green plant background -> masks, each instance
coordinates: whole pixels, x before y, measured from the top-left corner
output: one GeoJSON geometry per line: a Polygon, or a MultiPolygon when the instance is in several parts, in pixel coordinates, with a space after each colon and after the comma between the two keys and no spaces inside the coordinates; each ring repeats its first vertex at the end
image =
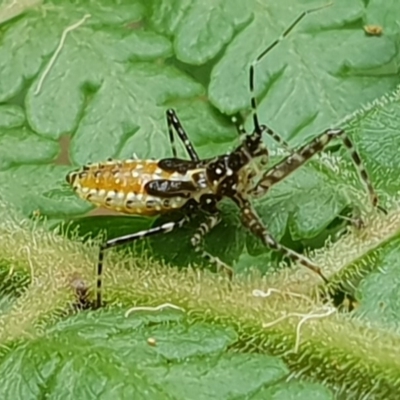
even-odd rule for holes
{"type": "MultiPolygon", "coordinates": [[[[271,190],[268,196],[254,204],[271,232],[282,242],[300,253],[307,250],[332,279],[331,290],[344,285],[358,300],[357,310],[303,323],[299,350],[294,353],[299,318],[289,318],[267,329],[261,326],[289,313],[307,314],[324,306],[314,295],[320,282],[296,266],[282,266],[280,257],[265,249],[241,227],[236,208],[223,203],[224,222],[208,236],[205,248],[233,266],[238,276],[230,287],[222,277],[208,272],[207,264],[193,254],[189,239],[196,225],[136,245],[128,258],[124,252],[107,253],[105,287],[108,309],[74,314],[71,309],[76,282],[93,283],[97,244],[90,241],[101,231],[110,237],[147,228],[161,221],[131,217],[87,214],[92,206],[78,199],[66,184],[65,174],[84,163],[124,157],[154,158],[171,156],[164,111],[174,107],[200,155],[206,157],[227,152],[239,142],[231,117],[242,118],[248,131],[252,129],[249,107],[248,66],[302,11],[322,5],[320,1],[160,0],[0,1],[0,269],[1,276],[0,339],[1,398],[100,399],[268,399],[399,398],[399,263],[400,115],[399,66],[400,8],[395,0],[335,0],[331,6],[306,17],[296,29],[256,66],[256,82],[260,119],[282,135],[294,149],[330,126],[344,126],[355,143],[389,216],[373,211],[346,152],[336,145],[271,190]],[[124,316],[130,306],[156,306],[171,302],[185,310],[140,311],[124,316]],[[68,33],[57,58],[45,72],[65,30],[86,17],[82,24],[68,33]],[[251,290],[272,288],[293,293],[254,298],[251,290]],[[361,231],[350,225],[347,217],[360,213],[366,225],[361,231]],[[363,28],[370,23],[384,28],[381,36],[367,36],[363,28]],[[283,267],[265,279],[249,268],[269,273],[279,265],[283,267]],[[155,338],[156,346],[149,345],[148,338],[155,338]]],[[[266,138],[274,161],[280,154],[275,144],[266,138]]]]}

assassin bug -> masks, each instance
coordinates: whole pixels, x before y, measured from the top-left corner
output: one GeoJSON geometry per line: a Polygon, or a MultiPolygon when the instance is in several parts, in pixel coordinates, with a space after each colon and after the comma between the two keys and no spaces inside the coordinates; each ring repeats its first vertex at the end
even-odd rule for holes
{"type": "Polygon", "coordinates": [[[268,160],[268,151],[261,140],[264,132],[287,148],[287,144],[269,126],[259,124],[254,86],[255,65],[283,39],[287,36],[306,15],[318,9],[312,9],[302,13],[284,30],[283,34],[265,49],[250,66],[249,75],[249,88],[251,95],[251,106],[254,128],[252,133],[247,133],[241,125],[238,130],[243,136],[242,143],[230,153],[207,159],[200,159],[173,109],[166,110],[166,118],[173,157],[159,160],[141,160],[131,159],[87,165],[69,174],[66,179],[79,196],[97,205],[128,214],[149,216],[182,211],[184,216],[174,222],[168,222],[144,231],[134,233],[108,240],[102,244],[100,248],[97,268],[97,290],[96,303],[99,308],[102,302],[102,277],[104,253],[107,249],[160,233],[167,233],[186,224],[194,215],[201,214],[204,218],[191,240],[194,250],[216,265],[230,271],[230,267],[204,250],[203,242],[205,235],[220,222],[220,214],[217,205],[224,198],[229,198],[238,206],[244,226],[264,243],[267,247],[280,252],[292,261],[297,261],[317,274],[327,283],[326,277],[322,273],[320,268],[308,259],[277,242],[260,219],[250,202],[251,198],[265,195],[271,187],[285,178],[315,155],[323,150],[332,139],[340,138],[349,152],[362,180],[367,187],[372,204],[377,207],[378,199],[360,158],[352,143],[342,129],[328,129],[312,140],[289,155],[273,167],[265,172],[259,172],[268,160]],[[178,159],[173,134],[178,136],[185,148],[190,160],[178,159]]]}

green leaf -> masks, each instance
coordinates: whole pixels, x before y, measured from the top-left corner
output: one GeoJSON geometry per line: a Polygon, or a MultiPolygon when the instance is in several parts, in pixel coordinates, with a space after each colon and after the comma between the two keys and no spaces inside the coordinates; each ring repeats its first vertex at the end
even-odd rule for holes
{"type": "MultiPolygon", "coordinates": [[[[65,379],[79,392],[70,395],[83,397],[87,390],[86,383],[91,384],[90,393],[98,396],[104,380],[114,387],[126,387],[130,391],[133,375],[140,381],[132,390],[159,389],[152,379],[160,371],[168,371],[162,377],[174,393],[182,393],[188,385],[194,386],[193,376],[212,365],[219,383],[214,384],[212,370],[208,387],[224,398],[229,389],[250,398],[270,387],[272,393],[284,391],[279,385],[290,376],[297,375],[318,381],[339,393],[354,394],[355,399],[369,393],[377,398],[388,398],[388,394],[399,393],[398,375],[399,359],[397,352],[400,340],[396,332],[385,325],[375,324],[329,308],[326,301],[313,297],[317,276],[301,273],[299,265],[293,272],[264,277],[254,274],[247,278],[237,277],[231,281],[215,275],[195,270],[180,271],[176,268],[168,268],[146,259],[113,258],[113,265],[104,271],[104,296],[108,304],[159,306],[167,302],[183,307],[185,313],[174,310],[148,313],[137,309],[126,318],[119,307],[105,311],[66,316],[64,305],[75,297],[68,283],[72,276],[82,277],[84,285],[93,280],[92,270],[96,255],[90,247],[68,241],[40,227],[13,219],[14,213],[2,206],[0,222],[0,252],[9,268],[22,268],[32,274],[32,282],[7,313],[0,316],[2,350],[0,360],[6,379],[0,390],[8,390],[13,399],[15,388],[21,385],[20,373],[32,377],[40,376],[43,380],[31,390],[47,390],[46,382],[65,396],[65,379]],[[229,376],[235,376],[240,364],[248,365],[240,375],[247,376],[249,366],[258,365],[244,387],[233,384],[224,389],[222,382],[229,382],[229,376]],[[272,378],[270,369],[285,360],[288,370],[279,378],[272,378]],[[191,375],[177,376],[181,372],[192,371],[191,375]],[[278,356],[282,361],[271,360],[271,356],[278,356]],[[239,352],[239,356],[232,356],[231,351],[239,352]],[[263,358],[265,351],[270,356],[263,358]],[[220,374],[221,368],[227,375],[220,374]]],[[[397,248],[400,231],[400,210],[394,209],[387,217],[375,215],[362,232],[354,231],[312,258],[319,266],[323,262],[330,271],[337,271],[338,283],[333,275],[330,286],[346,284],[352,287],[374,268],[379,252],[392,240],[392,249],[397,248]]],[[[309,394],[328,396],[327,390],[312,386],[309,394]]],[[[172,394],[163,392],[164,399],[172,394]]]]}
{"type": "Polygon", "coordinates": [[[165,108],[157,106],[157,103],[162,103],[171,97],[180,95],[189,97],[199,92],[199,87],[173,69],[146,64],[138,64],[118,76],[119,82],[104,82],[101,90],[95,96],[71,143],[71,151],[73,162],[83,164],[89,161],[98,161],[120,153],[131,156],[133,148],[143,158],[152,156],[160,157],[169,155],[168,142],[165,133],[165,108]],[[139,90],[138,82],[148,81],[146,91],[139,90]],[[120,100],[110,109],[109,102],[110,97],[120,100]],[[132,120],[132,112],[138,112],[144,118],[132,120]],[[105,116],[104,121],[97,116],[105,116]],[[142,111],[138,109],[139,103],[142,111]],[[171,84],[173,89],[169,89],[171,84]],[[134,98],[135,103],[131,103],[134,98]]]}
{"type": "Polygon", "coordinates": [[[399,93],[397,90],[392,98],[384,98],[377,101],[378,107],[371,107],[364,112],[356,113],[355,117],[348,123],[348,129],[351,133],[353,138],[370,174],[375,186],[381,190],[381,193],[387,193],[391,195],[397,195],[400,187],[400,181],[398,177],[400,173],[400,156],[398,150],[400,143],[399,126],[400,128],[400,108],[399,93]]]}
{"type": "Polygon", "coordinates": [[[400,326],[400,302],[398,297],[400,282],[399,277],[400,263],[399,258],[400,252],[399,248],[400,238],[395,238],[385,245],[380,247],[373,256],[374,270],[365,277],[358,287],[357,296],[360,304],[356,311],[355,316],[372,324],[379,327],[388,327],[396,329],[400,326]]]}
{"type": "Polygon", "coordinates": [[[321,385],[301,382],[291,382],[278,383],[262,390],[249,399],[252,400],[262,400],[266,399],[277,400],[305,400],[309,399],[318,400],[330,400],[335,398],[332,393],[321,385]]]}
{"type": "Polygon", "coordinates": [[[0,98],[7,99],[14,95],[22,86],[22,77],[36,77],[28,90],[26,102],[28,120],[34,130],[44,135],[55,138],[66,132],[77,131],[72,141],[71,157],[78,164],[118,155],[126,147],[130,153],[145,148],[149,155],[155,151],[161,156],[166,145],[164,107],[160,106],[169,99],[176,97],[191,97],[202,92],[201,86],[171,67],[139,62],[132,65],[132,61],[145,61],[154,60],[171,55],[171,47],[167,39],[150,31],[134,31],[127,26],[120,27],[121,22],[140,21],[143,15],[140,4],[123,7],[128,11],[123,20],[104,19],[107,2],[102,7],[88,5],[77,7],[65,4],[61,10],[58,6],[48,12],[44,19],[40,10],[30,12],[25,19],[11,26],[7,32],[0,53],[4,55],[0,78],[0,98]],[[54,53],[63,29],[70,27],[79,21],[83,23],[68,33],[58,56],[47,73],[43,59],[54,53]],[[28,34],[32,38],[20,44],[21,49],[15,56],[9,49],[28,34]],[[92,15],[87,21],[81,20],[86,12],[92,15]],[[149,137],[153,137],[151,149],[147,147],[149,137]],[[144,115],[141,121],[131,115],[144,115]],[[21,61],[29,58],[28,68],[21,61]],[[165,138],[164,146],[160,146],[160,141],[165,138]],[[109,100],[114,98],[112,108],[109,100]]]}
{"type": "Polygon", "coordinates": [[[24,214],[29,215],[36,213],[52,217],[64,216],[81,213],[91,208],[88,204],[77,198],[69,188],[64,188],[65,177],[69,168],[65,166],[55,166],[50,164],[48,165],[23,165],[10,168],[4,171],[0,171],[0,198],[10,204],[12,204],[24,214]]]}
{"type": "Polygon", "coordinates": [[[168,34],[174,34],[174,49],[177,58],[186,63],[194,65],[203,64],[217,56],[224,46],[231,41],[235,33],[245,24],[249,22],[251,15],[250,2],[243,3],[239,0],[196,0],[191,2],[183,1],[162,1],[153,1],[151,20],[158,31],[168,34]]]}
{"type": "MultiPolygon", "coordinates": [[[[155,236],[131,243],[135,254],[140,257],[146,250],[150,251],[152,256],[162,259],[176,266],[185,267],[193,263],[209,267],[209,262],[199,255],[195,254],[190,239],[195,233],[204,218],[200,216],[175,232],[155,236]]],[[[94,238],[103,233],[103,240],[110,239],[146,230],[153,226],[157,226],[169,221],[171,217],[165,216],[155,220],[149,218],[114,216],[92,216],[72,220],[61,228],[71,237],[78,235],[85,238],[94,238]]],[[[224,208],[225,219],[205,238],[205,250],[230,265],[237,260],[242,252],[245,233],[241,227],[235,212],[235,208],[225,203],[224,208]]],[[[125,250],[128,246],[122,246],[117,249],[125,250]]]]}
{"type": "Polygon", "coordinates": [[[97,216],[92,216],[73,219],[69,221],[64,221],[62,228],[69,237],[73,237],[76,234],[81,237],[94,239],[95,238],[102,234],[105,239],[111,239],[119,236],[128,234],[136,231],[145,230],[151,227],[153,221],[149,218],[142,217],[120,216],[115,216],[99,215],[97,216]]]}
{"type": "Polygon", "coordinates": [[[256,252],[252,246],[256,247],[252,241],[247,249],[241,253],[239,257],[234,264],[234,270],[236,274],[245,273],[250,270],[255,269],[259,271],[264,274],[270,270],[271,266],[276,265],[270,252],[265,253],[265,249],[260,250],[258,249],[261,254],[253,255],[256,252]]]}
{"type": "Polygon", "coordinates": [[[272,188],[268,195],[258,202],[258,210],[261,217],[271,231],[278,239],[282,239],[287,225],[293,240],[305,239],[314,237],[329,225],[338,214],[349,204],[348,195],[346,199],[346,184],[343,177],[336,175],[328,166],[321,163],[313,163],[302,168],[278,185],[272,188]]]}
{"type": "MultiPolygon", "coordinates": [[[[138,311],[128,317],[123,317],[123,310],[118,311],[78,314],[58,323],[44,333],[43,337],[20,344],[1,359],[0,369],[2,376],[7,377],[0,389],[2,398],[15,398],[20,395],[27,399],[43,396],[54,398],[106,399],[111,398],[133,398],[172,399],[226,399],[239,396],[248,396],[266,386],[273,385],[288,374],[287,368],[278,358],[257,354],[231,354],[225,348],[237,338],[233,330],[208,324],[186,325],[179,311],[171,310],[150,313],[138,311]]],[[[313,390],[313,385],[303,384],[303,392],[308,386],[313,390]]]]}
{"type": "Polygon", "coordinates": [[[21,296],[31,282],[31,278],[27,272],[21,268],[10,269],[10,263],[6,260],[0,259],[0,315],[6,315],[12,308],[15,304],[16,300],[21,296]]]}
{"type": "MultiPolygon", "coordinates": [[[[309,15],[293,32],[256,65],[255,89],[259,102],[259,112],[261,120],[278,131],[284,137],[298,144],[321,131],[330,125],[337,124],[340,119],[367,103],[395,88],[398,83],[398,51],[396,43],[399,26],[394,33],[394,27],[382,37],[368,37],[363,30],[365,16],[364,1],[336,0],[332,6],[309,15]]],[[[320,1],[307,5],[288,0],[278,2],[254,1],[254,20],[236,36],[228,46],[223,56],[213,68],[209,90],[210,101],[220,110],[230,114],[249,108],[250,100],[248,77],[250,65],[262,51],[268,47],[303,10],[322,5],[320,1]]],[[[398,13],[394,3],[380,3],[380,14],[398,13]]],[[[368,15],[368,21],[372,18],[372,10],[368,15]]]]}
{"type": "Polygon", "coordinates": [[[0,129],[6,128],[10,129],[20,127],[24,124],[25,120],[25,115],[23,110],[19,107],[15,105],[0,105],[0,129]]]}
{"type": "Polygon", "coordinates": [[[366,24],[377,25],[382,27],[385,35],[392,35],[398,33],[398,20],[400,16],[400,11],[395,0],[386,1],[384,0],[370,0],[367,5],[366,12],[365,20],[366,24]]]}
{"type": "Polygon", "coordinates": [[[23,127],[10,129],[4,129],[0,128],[0,170],[5,170],[12,166],[24,164],[36,164],[50,162],[58,155],[59,150],[59,146],[57,142],[41,137],[37,135],[29,129],[23,127]],[[30,151],[33,147],[35,151],[30,151]]]}
{"type": "Polygon", "coordinates": [[[203,358],[180,363],[172,367],[166,365],[156,368],[148,368],[148,372],[175,398],[180,399],[190,398],[196,393],[195,398],[199,400],[241,398],[261,388],[263,385],[273,383],[288,373],[285,367],[279,359],[263,355],[251,354],[228,354],[223,356],[203,358]]]}
{"type": "MultiPolygon", "coordinates": [[[[366,193],[343,147],[331,146],[329,151],[272,188],[266,196],[254,203],[266,227],[285,245],[300,252],[321,247],[312,258],[332,279],[327,288],[333,291],[344,286],[360,303],[354,314],[323,317],[300,324],[296,319],[284,320],[264,329],[261,324],[291,313],[310,313],[310,304],[297,295],[297,278],[300,292],[309,295],[315,283],[313,278],[301,281],[294,266],[284,279],[279,272],[271,279],[236,277],[225,291],[224,278],[196,270],[162,269],[143,257],[133,269],[128,258],[121,264],[107,251],[103,296],[112,304],[157,304],[168,300],[187,305],[187,319],[175,312],[136,313],[125,319],[121,310],[73,315],[54,324],[61,305],[74,295],[68,285],[75,273],[85,283],[92,282],[97,250],[68,241],[43,230],[38,237],[31,226],[25,231],[7,220],[13,206],[23,215],[41,214],[51,219],[47,227],[90,210],[90,204],[79,199],[65,183],[65,175],[77,165],[110,157],[130,158],[134,152],[141,159],[172,156],[164,111],[173,107],[202,158],[227,153],[240,141],[229,116],[233,114],[252,131],[248,72],[250,64],[303,10],[324,5],[319,1],[266,1],[108,0],[88,1],[48,0],[31,9],[29,0],[18,9],[3,1],[0,11],[0,192],[5,215],[0,224],[0,254],[4,262],[0,302],[2,398],[188,398],[193,391],[198,398],[333,398],[327,386],[347,395],[387,398],[397,394],[398,349],[398,236],[396,204],[400,186],[399,167],[400,91],[393,91],[399,83],[399,7],[395,1],[335,0],[334,4],[309,15],[256,66],[255,84],[260,120],[275,129],[295,148],[330,126],[344,126],[356,146],[389,217],[370,213],[366,193]],[[366,227],[359,231],[350,228],[342,240],[335,242],[344,232],[341,218],[356,209],[361,209],[366,227]],[[255,288],[281,290],[284,301],[251,296],[255,288]],[[382,36],[367,36],[363,25],[381,25],[382,36]],[[325,385],[285,380],[299,375],[325,385]],[[298,354],[292,352],[298,333],[301,346],[298,354]],[[334,243],[324,248],[327,237],[334,243]]],[[[242,272],[255,267],[264,273],[279,263],[280,256],[267,250],[239,224],[239,209],[223,205],[223,222],[205,239],[205,249],[242,272]]],[[[200,223],[200,218],[184,229],[137,244],[136,255],[148,250],[152,258],[163,259],[177,266],[202,263],[189,242],[200,223]]],[[[168,215],[158,219],[96,217],[73,220],[81,236],[94,236],[105,229],[109,237],[135,232],[170,220],[168,215]]],[[[179,143],[179,156],[188,157],[179,143]]],[[[277,149],[267,137],[268,148],[277,149]]],[[[271,151],[271,166],[276,154],[271,151]]]]}
{"type": "MultiPolygon", "coordinates": [[[[65,28],[74,24],[81,20],[85,14],[90,12],[90,23],[94,26],[101,24],[112,26],[117,26],[123,23],[140,20],[143,13],[143,7],[137,2],[131,3],[125,2],[116,12],[110,13],[113,2],[104,0],[99,2],[96,6],[86,4],[82,1],[77,1],[78,5],[68,1],[64,2],[49,2],[25,13],[24,17],[5,26],[2,33],[3,38],[0,50],[1,57],[0,70],[0,97],[2,101],[16,95],[23,86],[26,79],[32,79],[39,71],[44,64],[43,58],[53,53],[59,43],[61,34],[65,28]],[[19,52],[14,52],[13,48],[18,48],[19,52]]],[[[73,104],[68,105],[71,109],[73,104]]]]}
{"type": "MultiPolygon", "coordinates": [[[[176,108],[186,129],[202,157],[225,153],[237,142],[237,135],[229,120],[210,104],[215,104],[222,112],[247,111],[249,107],[247,66],[258,52],[280,34],[285,26],[304,9],[322,4],[299,4],[290,0],[272,5],[261,2],[225,2],[213,3],[177,1],[172,2],[154,1],[150,4],[124,1],[115,8],[115,1],[103,0],[94,5],[83,1],[47,3],[2,26],[0,96],[3,101],[24,102],[29,125],[41,138],[23,129],[23,133],[5,132],[2,158],[5,168],[29,162],[35,171],[38,163],[57,164],[54,140],[65,134],[73,134],[70,144],[62,143],[62,154],[77,164],[114,157],[129,157],[134,153],[141,158],[171,156],[164,113],[168,107],[176,108]],[[207,89],[212,103],[201,96],[207,89]],[[60,42],[63,32],[69,28],[64,41],[60,42]]],[[[389,69],[396,63],[397,55],[393,41],[397,32],[394,25],[381,37],[367,37],[362,28],[380,8],[379,17],[391,14],[394,3],[370,2],[367,8],[360,0],[350,4],[341,0],[331,6],[310,15],[256,67],[257,93],[265,97],[260,106],[260,119],[275,127],[283,126],[282,134],[297,143],[318,132],[312,124],[327,125],[391,88],[398,82],[397,71],[389,69]],[[291,134],[292,126],[300,127],[297,134],[291,134]],[[340,90],[331,89],[340,84],[340,90]]],[[[266,222],[279,238],[285,230],[285,221],[290,221],[290,234],[302,239],[318,234],[332,221],[343,206],[343,199],[335,194],[327,209],[319,214],[315,227],[307,209],[316,205],[305,194],[284,203],[285,209],[280,216],[270,209],[281,211],[273,189],[270,195],[271,202],[262,207],[266,222]]],[[[29,214],[41,203],[40,212],[52,216],[82,213],[90,208],[80,201],[71,207],[54,203],[64,193],[69,202],[71,193],[60,188],[61,175],[52,176],[45,189],[51,193],[52,202],[41,202],[43,188],[30,183],[33,171],[15,185],[10,169],[4,191],[13,186],[3,197],[16,204],[25,203],[17,198],[22,192],[34,198],[20,208],[29,214]]],[[[363,126],[355,136],[369,167],[372,160],[389,160],[386,149],[376,158],[376,151],[365,152],[363,126]]],[[[5,113],[15,106],[8,103],[2,115],[2,124],[8,128],[23,124],[21,112],[9,123],[5,113]]],[[[324,204],[336,182],[322,179],[322,198],[314,202],[324,204]]],[[[303,183],[303,178],[290,180],[287,190],[297,193],[293,182],[303,183]]],[[[391,193],[397,189],[393,181],[391,193]]],[[[395,157],[390,165],[396,165],[395,157]]]]}
{"type": "MultiPolygon", "coordinates": [[[[2,99],[24,98],[29,125],[25,122],[22,110],[10,104],[1,107],[4,127],[0,152],[4,173],[0,173],[1,197],[28,215],[38,212],[54,219],[83,213],[91,208],[89,204],[78,199],[65,186],[64,177],[69,168],[58,165],[56,139],[69,132],[73,133],[71,142],[61,142],[63,161],[68,146],[70,158],[77,164],[104,159],[110,156],[129,157],[135,152],[140,158],[170,156],[164,112],[169,107],[175,108],[202,158],[224,153],[239,142],[233,125],[201,95],[208,85],[211,101],[225,112],[248,110],[247,67],[254,55],[274,38],[305,6],[297,4],[290,8],[279,5],[229,3],[229,17],[215,26],[218,16],[228,5],[220,1],[217,14],[208,2],[155,2],[144,7],[140,2],[123,2],[115,12],[112,0],[96,4],[60,2],[28,11],[23,17],[4,25],[1,52],[6,56],[0,70],[2,99]],[[213,98],[215,84],[222,90],[217,94],[229,101],[230,110],[213,98]],[[55,53],[63,30],[77,26],[67,33],[59,54],[55,53]],[[173,57],[191,64],[202,64],[202,72],[176,61],[173,57]],[[20,48],[18,53],[11,51],[16,42],[20,48]],[[208,22],[199,29],[198,23],[202,19],[208,22]],[[219,33],[212,41],[216,28],[219,33]],[[53,64],[50,59],[57,55],[53,64]],[[90,18],[82,19],[88,13],[90,18]]],[[[269,110],[289,128],[299,115],[288,114],[295,118],[280,118],[273,105],[283,102],[269,98],[279,85],[294,89],[285,107],[292,101],[298,102],[301,93],[301,107],[294,105],[295,110],[305,111],[303,85],[317,96],[322,95],[324,100],[316,102],[323,108],[334,103],[319,88],[334,83],[326,79],[326,71],[338,70],[345,64],[352,72],[369,62],[380,66],[372,75],[369,67],[368,78],[351,75],[334,75],[342,84],[362,85],[364,98],[358,104],[368,101],[370,89],[378,96],[394,78],[387,72],[388,58],[392,57],[393,31],[381,37],[366,37],[362,29],[363,4],[359,1],[349,6],[341,2],[310,15],[257,66],[256,78],[261,84],[259,93],[264,95],[263,78],[269,89],[267,94],[269,110]],[[365,52],[354,53],[337,44],[339,40],[353,44],[358,39],[358,47],[386,53],[379,58],[365,59],[365,52]],[[318,43],[332,42],[332,53],[324,54],[318,43]],[[386,70],[384,80],[379,72],[382,68],[386,70]],[[309,79],[312,72],[319,79],[309,79]]],[[[352,194],[355,188],[363,190],[348,166],[339,162],[333,170],[325,160],[314,162],[275,187],[258,203],[257,210],[270,231],[287,245],[301,252],[306,246],[319,247],[332,232],[329,228],[346,206],[360,206],[352,194]]],[[[396,193],[398,189],[396,178],[388,179],[389,171],[398,165],[395,147],[397,101],[392,101],[382,108],[376,107],[351,119],[347,125],[376,184],[385,192],[396,193]],[[384,146],[374,138],[383,126],[387,139],[384,146]]],[[[243,250],[244,230],[234,218],[236,210],[224,214],[225,221],[206,241],[206,249],[231,264],[237,262],[243,250]]],[[[192,251],[189,238],[197,227],[193,226],[150,241],[153,254],[180,265],[203,262],[192,251]]],[[[141,230],[153,222],[141,224],[137,219],[94,218],[81,233],[106,229],[116,236],[141,230]]],[[[253,260],[264,270],[274,262],[257,239],[247,236],[247,249],[252,256],[261,255],[260,263],[253,260]]],[[[364,12],[370,19],[375,6],[371,3],[364,12]]],[[[260,118],[269,120],[261,101],[260,118]]],[[[308,133],[296,138],[295,143],[308,137],[308,133]]],[[[324,110],[317,115],[325,120],[324,110]]],[[[338,118],[344,113],[334,111],[338,118]]],[[[394,5],[386,4],[386,11],[394,5]]],[[[185,156],[181,145],[180,155],[185,156]]],[[[251,266],[248,259],[244,265],[251,266]]]]}
{"type": "MultiPolygon", "coordinates": [[[[219,258],[228,265],[232,265],[239,257],[243,250],[243,246],[245,235],[236,213],[236,208],[228,204],[224,204],[224,219],[207,236],[204,241],[204,246],[205,250],[214,256],[219,258]]],[[[151,240],[151,246],[154,251],[154,255],[170,262],[177,266],[186,266],[193,263],[203,265],[210,267],[210,263],[198,254],[194,254],[194,250],[190,240],[205,217],[200,216],[187,225],[178,230],[173,234],[168,234],[155,237],[151,240]]],[[[155,221],[154,225],[158,225],[164,221],[170,220],[167,218],[155,221]]]]}

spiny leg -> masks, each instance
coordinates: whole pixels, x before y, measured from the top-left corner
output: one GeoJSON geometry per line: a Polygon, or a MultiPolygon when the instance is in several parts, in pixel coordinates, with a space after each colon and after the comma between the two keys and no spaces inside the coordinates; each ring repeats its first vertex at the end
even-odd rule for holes
{"type": "Polygon", "coordinates": [[[287,157],[264,174],[251,193],[256,196],[264,195],[269,189],[273,185],[284,179],[318,153],[322,151],[332,139],[340,138],[345,146],[348,150],[359,174],[368,191],[371,202],[373,206],[377,206],[381,211],[386,212],[382,207],[378,206],[378,197],[372,185],[367,172],[358,153],[349,138],[343,130],[339,129],[329,129],[299,149],[293,154],[287,157]]]}
{"type": "Polygon", "coordinates": [[[251,231],[256,236],[261,239],[265,246],[279,252],[292,261],[298,262],[320,276],[326,284],[328,280],[323,274],[320,268],[305,257],[290,249],[280,244],[268,231],[250,204],[250,203],[242,199],[237,202],[241,209],[242,221],[245,227],[251,231]]]}
{"type": "Polygon", "coordinates": [[[220,223],[221,219],[218,214],[215,214],[207,216],[204,222],[202,222],[196,232],[191,239],[191,243],[194,248],[195,252],[200,254],[203,258],[207,259],[210,263],[215,264],[218,270],[222,269],[225,270],[231,280],[233,273],[232,268],[218,258],[212,255],[204,250],[204,237],[216,226],[220,223]]]}
{"type": "MultiPolygon", "coordinates": [[[[332,3],[328,4],[320,7],[307,10],[301,13],[284,31],[279,38],[278,38],[257,56],[250,66],[249,77],[249,87],[251,95],[251,107],[252,111],[254,128],[254,132],[258,133],[261,137],[262,130],[259,121],[257,109],[257,102],[254,89],[255,78],[255,67],[257,63],[286,37],[305,16],[309,14],[324,8],[331,5],[332,3]]],[[[289,145],[280,135],[275,132],[270,128],[266,126],[265,132],[268,134],[279,144],[286,150],[292,153],[289,145]]]]}
{"type": "Polygon", "coordinates": [[[189,156],[192,161],[198,161],[199,157],[191,142],[181,124],[178,117],[173,109],[168,109],[166,112],[167,121],[170,141],[174,158],[177,158],[177,153],[175,145],[174,138],[173,129],[175,130],[183,144],[189,156]]]}
{"type": "Polygon", "coordinates": [[[107,249],[121,245],[134,242],[135,241],[142,238],[147,237],[158,234],[171,232],[174,229],[182,227],[185,223],[189,221],[189,217],[186,216],[181,219],[175,222],[170,222],[162,224],[162,225],[145,230],[108,240],[100,246],[98,261],[97,272],[97,283],[96,306],[98,308],[100,308],[102,303],[102,277],[103,269],[104,253],[107,249]]]}

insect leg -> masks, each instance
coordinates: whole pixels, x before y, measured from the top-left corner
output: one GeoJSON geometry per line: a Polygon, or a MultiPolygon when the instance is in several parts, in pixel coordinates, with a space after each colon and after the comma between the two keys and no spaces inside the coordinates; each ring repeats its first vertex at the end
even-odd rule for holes
{"type": "Polygon", "coordinates": [[[249,203],[243,200],[240,201],[242,221],[245,227],[251,231],[256,236],[261,239],[265,246],[281,253],[292,261],[298,262],[318,275],[327,283],[328,279],[323,274],[320,268],[305,257],[290,249],[282,245],[271,235],[249,203]]]}
{"type": "MultiPolygon", "coordinates": [[[[255,67],[258,62],[264,58],[267,53],[268,53],[284,39],[306,15],[331,5],[331,3],[317,8],[307,10],[301,13],[284,31],[279,38],[278,38],[273,42],[257,56],[250,66],[249,75],[249,87],[251,95],[251,107],[253,118],[254,132],[261,136],[262,130],[259,121],[257,109],[257,102],[254,89],[255,78],[255,67]]],[[[270,135],[277,143],[287,150],[291,152],[290,148],[286,141],[278,134],[274,132],[271,128],[265,127],[266,133],[270,135]]]]}
{"type": "Polygon", "coordinates": [[[339,129],[329,129],[299,149],[293,154],[287,157],[268,171],[267,171],[256,185],[252,192],[255,196],[263,195],[268,191],[270,187],[282,180],[301,166],[315,155],[323,150],[332,139],[340,138],[345,146],[348,150],[355,166],[361,179],[367,188],[372,205],[377,207],[384,212],[386,212],[382,207],[378,206],[378,197],[371,183],[370,179],[366,170],[358,153],[354,147],[352,142],[343,130],[339,129]]]}
{"type": "Polygon", "coordinates": [[[162,224],[162,225],[138,232],[122,236],[112,239],[108,240],[101,245],[99,253],[97,271],[97,283],[96,304],[97,308],[101,307],[102,301],[102,277],[103,269],[104,253],[107,249],[121,245],[134,242],[136,240],[158,234],[171,232],[174,229],[182,227],[185,223],[189,221],[189,217],[185,216],[185,217],[175,222],[170,222],[162,224]]]}
{"type": "Polygon", "coordinates": [[[233,273],[232,268],[218,258],[205,251],[204,246],[204,237],[216,226],[220,223],[221,219],[219,214],[213,214],[206,217],[205,221],[201,223],[195,234],[191,237],[191,244],[193,245],[195,252],[200,254],[204,258],[216,266],[218,270],[224,269],[231,280],[233,273]]]}
{"type": "Polygon", "coordinates": [[[189,156],[192,161],[198,161],[199,157],[191,142],[181,124],[177,116],[175,111],[172,109],[168,109],[166,112],[167,121],[170,141],[174,158],[177,158],[177,153],[174,140],[173,129],[177,133],[185,148],[189,156]]]}

